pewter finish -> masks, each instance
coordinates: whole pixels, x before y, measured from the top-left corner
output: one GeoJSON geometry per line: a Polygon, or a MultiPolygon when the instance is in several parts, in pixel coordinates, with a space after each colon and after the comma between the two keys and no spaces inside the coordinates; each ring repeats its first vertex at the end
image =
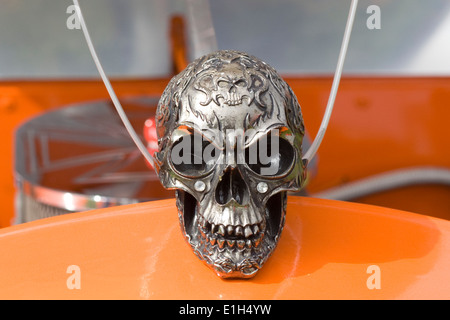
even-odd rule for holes
{"type": "MultiPolygon", "coordinates": [[[[272,67],[255,57],[236,51],[223,50],[206,55],[196,60],[170,81],[159,102],[156,117],[159,149],[156,155],[156,169],[164,187],[177,190],[176,195],[182,232],[197,256],[223,278],[249,278],[254,276],[275,249],[285,222],[287,191],[297,191],[301,188],[306,172],[302,159],[302,144],[304,128],[300,107],[293,92],[272,67]],[[200,136],[202,156],[208,148],[215,156],[212,162],[204,160],[182,163],[173,157],[183,139],[195,139],[200,136]],[[270,165],[274,164],[277,171],[268,175],[263,172],[268,163],[259,160],[255,162],[249,161],[252,152],[264,145],[274,140],[277,144],[276,153],[270,155],[270,165]]],[[[183,153],[189,159],[196,159],[194,148],[183,153]]]]}

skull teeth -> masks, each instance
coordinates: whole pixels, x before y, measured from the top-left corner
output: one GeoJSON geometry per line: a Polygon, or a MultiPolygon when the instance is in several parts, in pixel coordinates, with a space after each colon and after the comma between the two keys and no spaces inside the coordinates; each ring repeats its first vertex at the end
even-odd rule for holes
{"type": "Polygon", "coordinates": [[[254,242],[253,242],[255,247],[259,247],[260,243],[261,243],[262,237],[257,238],[254,242]]]}
{"type": "Polygon", "coordinates": [[[217,241],[219,248],[222,248],[220,249],[224,248],[225,242],[225,240],[223,239],[217,239],[217,241]]]}
{"type": "Polygon", "coordinates": [[[245,237],[248,238],[252,235],[253,235],[253,233],[250,226],[246,226],[244,232],[245,237]]]}
{"type": "Polygon", "coordinates": [[[255,248],[259,247],[264,236],[265,221],[258,224],[242,226],[238,225],[237,226],[229,225],[228,226],[222,225],[217,225],[207,222],[207,220],[203,218],[199,218],[199,222],[198,227],[201,237],[205,239],[206,241],[213,246],[217,246],[221,249],[227,247],[231,249],[235,248],[241,250],[245,248],[255,248]]]}
{"type": "Polygon", "coordinates": [[[225,104],[228,104],[230,106],[234,106],[238,105],[242,103],[242,98],[240,97],[235,93],[229,93],[226,100],[225,104]]]}
{"type": "Polygon", "coordinates": [[[222,225],[220,225],[217,232],[219,235],[225,236],[225,227],[222,225]]]}
{"type": "Polygon", "coordinates": [[[242,236],[243,234],[243,228],[241,226],[237,226],[235,229],[235,235],[238,236],[242,236]]]}
{"type": "Polygon", "coordinates": [[[256,225],[252,226],[245,226],[245,228],[241,226],[230,226],[232,225],[226,226],[226,227],[222,225],[216,226],[213,224],[211,224],[211,227],[208,231],[206,226],[202,228],[204,232],[208,232],[212,234],[217,234],[223,236],[223,237],[228,236],[243,237],[248,238],[252,236],[253,235],[257,235],[260,231],[260,226],[256,225]]]}

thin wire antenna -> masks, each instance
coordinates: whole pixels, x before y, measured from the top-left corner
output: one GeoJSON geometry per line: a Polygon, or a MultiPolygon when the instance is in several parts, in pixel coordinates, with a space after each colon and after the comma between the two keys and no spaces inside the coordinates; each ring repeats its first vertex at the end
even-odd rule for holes
{"type": "Polygon", "coordinates": [[[82,29],[84,35],[91,54],[95,64],[107,90],[119,116],[132,139],[142,154],[152,167],[156,170],[155,161],[153,157],[149,152],[142,142],[132,126],[119,100],[116,95],[114,90],[107,76],[106,75],[98,57],[90,36],[89,32],[84,19],[78,0],[73,0],[75,7],[82,29]]]}
{"type": "Polygon", "coordinates": [[[187,3],[188,15],[188,19],[192,36],[192,41],[193,53],[192,58],[195,59],[218,50],[216,35],[212,19],[209,0],[188,0],[187,3]]]}
{"type": "Polygon", "coordinates": [[[335,100],[340,80],[345,59],[352,29],[356,11],[358,0],[352,0],[342,43],[335,73],[330,94],[324,116],[321,125],[317,134],[313,142],[308,150],[305,154],[303,158],[303,162],[309,163],[315,155],[322,141],[324,136],[332,113],[335,100]]]}

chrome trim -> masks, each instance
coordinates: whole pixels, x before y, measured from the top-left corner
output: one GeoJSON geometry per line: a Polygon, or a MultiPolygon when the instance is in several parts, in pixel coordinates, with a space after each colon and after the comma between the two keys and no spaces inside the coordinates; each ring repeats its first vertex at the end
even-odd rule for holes
{"type": "MultiPolygon", "coordinates": [[[[167,193],[161,185],[155,172],[148,166],[124,128],[111,103],[104,100],[71,105],[44,113],[22,124],[15,132],[15,179],[17,192],[25,195],[42,204],[71,212],[95,209],[159,199],[167,196],[173,197],[173,193],[167,193]]],[[[128,117],[137,131],[143,133],[145,120],[154,116],[159,97],[147,97],[124,98],[122,102],[128,117]]],[[[16,203],[16,220],[24,223],[25,215],[21,211],[21,203],[16,203]]]]}

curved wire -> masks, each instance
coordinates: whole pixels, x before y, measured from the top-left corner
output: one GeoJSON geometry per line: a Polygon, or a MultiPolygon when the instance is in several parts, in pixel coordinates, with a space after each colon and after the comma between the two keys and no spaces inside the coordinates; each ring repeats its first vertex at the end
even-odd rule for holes
{"type": "Polygon", "coordinates": [[[132,126],[119,100],[116,95],[108,78],[105,73],[97,54],[93,44],[87,27],[79,4],[78,0],[73,0],[75,7],[82,29],[84,35],[91,54],[95,64],[102,79],[119,116],[132,139],[142,154],[152,167],[156,170],[155,161],[153,157],[149,152],[142,142],[132,126]]]}
{"type": "Polygon", "coordinates": [[[334,77],[331,90],[328,101],[326,109],[321,125],[317,134],[311,146],[305,154],[303,158],[303,162],[309,163],[316,153],[322,141],[326,131],[332,112],[338,88],[346,55],[351,33],[356,11],[358,0],[352,0],[342,43],[338,60],[337,66],[334,77]]]}
{"type": "Polygon", "coordinates": [[[450,170],[446,168],[432,167],[417,167],[413,168],[400,169],[380,174],[327,190],[311,195],[313,197],[317,198],[338,200],[347,201],[355,199],[375,193],[411,185],[426,184],[437,184],[450,185],[450,170]]]}
{"type": "MultiPolygon", "coordinates": [[[[309,163],[316,153],[324,137],[332,112],[341,76],[352,28],[356,11],[358,0],[352,0],[340,52],[331,90],[324,117],[318,132],[311,146],[303,157],[303,161],[309,163]]],[[[80,23],[90,52],[95,64],[113,103],[124,125],[137,147],[149,163],[155,168],[155,161],[153,157],[142,143],[128,119],[113,89],[109,80],[104,71],[93,44],[80,7],[78,0],[73,0],[80,23]]]]}

